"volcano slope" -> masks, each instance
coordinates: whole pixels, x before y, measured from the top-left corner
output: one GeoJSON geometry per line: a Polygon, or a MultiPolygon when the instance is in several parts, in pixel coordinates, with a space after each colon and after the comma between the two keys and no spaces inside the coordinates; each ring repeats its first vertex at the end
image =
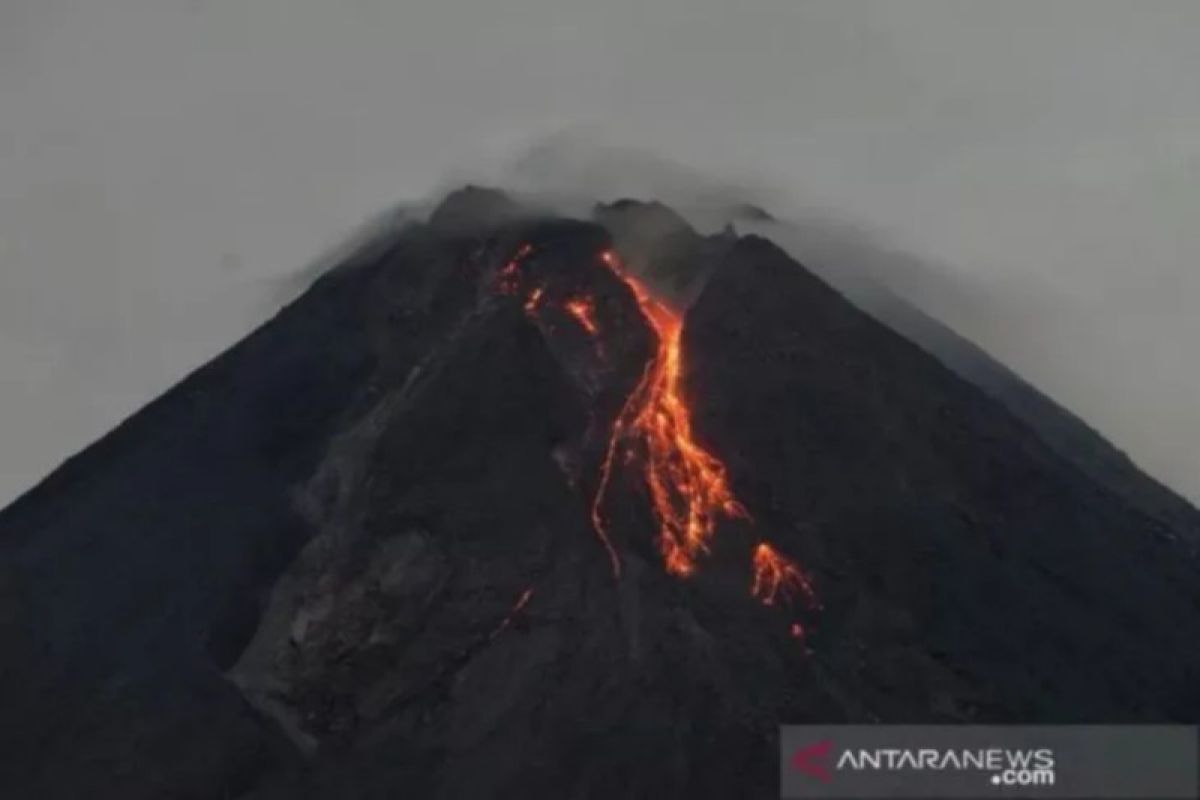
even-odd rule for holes
{"type": "MultiPolygon", "coordinates": [[[[540,217],[495,192],[470,188],[449,196],[428,220],[382,237],[326,275],[274,319],[75,458],[0,515],[0,794],[6,797],[222,798],[777,797],[777,725],[813,721],[1193,721],[1200,719],[1200,525],[1193,509],[1164,522],[1089,479],[992,399],[859,310],[765,239],[725,234],[704,238],[670,225],[675,261],[708,277],[699,288],[660,296],[636,275],[650,255],[602,209],[594,221],[540,217]]],[[[626,203],[618,216],[626,227],[639,206],[626,203]]]]}

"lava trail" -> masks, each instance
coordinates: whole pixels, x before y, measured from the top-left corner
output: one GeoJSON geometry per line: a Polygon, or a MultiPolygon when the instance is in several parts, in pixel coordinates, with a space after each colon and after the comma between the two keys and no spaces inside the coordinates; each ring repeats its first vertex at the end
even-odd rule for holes
{"type": "MultiPolygon", "coordinates": [[[[615,420],[600,469],[599,484],[590,510],[594,527],[609,556],[615,578],[621,578],[621,560],[611,540],[603,509],[616,469],[635,464],[642,470],[658,529],[657,544],[668,573],[685,578],[697,572],[699,559],[707,552],[720,519],[751,519],[747,511],[734,495],[724,464],[696,440],[683,387],[682,316],[650,293],[637,279],[626,272],[614,251],[604,251],[599,259],[632,290],[641,312],[656,335],[657,349],[615,420]]],[[[767,542],[759,542],[753,553],[751,595],[767,606],[799,596],[811,607],[818,605],[808,579],[801,570],[767,542]]],[[[597,338],[600,332],[592,298],[576,295],[563,302],[563,307],[589,335],[597,338]]],[[[519,288],[520,264],[532,255],[532,247],[523,244],[500,272],[501,290],[514,294],[519,288]]],[[[525,301],[525,312],[536,316],[545,294],[540,286],[531,290],[525,301]]],[[[800,636],[803,630],[796,622],[791,635],[800,636]]]]}
{"type": "MultiPolygon", "coordinates": [[[[783,556],[767,542],[760,542],[754,550],[753,559],[754,574],[751,593],[765,605],[771,606],[776,604],[779,600],[790,601],[795,594],[800,594],[809,606],[817,605],[815,595],[808,579],[800,569],[783,556]]],[[[793,635],[799,635],[796,630],[803,630],[796,625],[793,629],[793,635]]]]}
{"type": "MultiPolygon", "coordinates": [[[[719,518],[749,519],[749,514],[733,494],[724,464],[696,440],[682,384],[682,316],[651,295],[642,284],[623,270],[616,255],[606,250],[601,259],[631,288],[643,313],[658,337],[657,352],[616,420],[602,466],[600,486],[593,504],[593,521],[607,542],[602,507],[620,452],[635,452],[641,456],[654,514],[659,526],[658,545],[668,572],[684,578],[696,572],[698,559],[707,552],[719,518]]],[[[801,576],[799,569],[772,550],[786,576],[801,576]]],[[[768,603],[757,589],[751,593],[768,603]]]]}
{"type": "Polygon", "coordinates": [[[575,298],[568,301],[565,305],[566,310],[574,317],[589,335],[594,336],[598,335],[599,331],[593,303],[588,298],[575,298]]]}
{"type": "Polygon", "coordinates": [[[524,609],[533,595],[533,587],[527,587],[517,599],[510,611],[493,630],[489,635],[489,640],[494,639],[510,627],[513,623],[515,619],[524,609]]]}
{"type": "Polygon", "coordinates": [[[624,271],[616,255],[606,250],[601,259],[631,288],[643,313],[658,337],[657,351],[615,423],[602,468],[600,487],[593,504],[593,520],[601,532],[604,528],[602,506],[619,451],[627,447],[640,449],[654,514],[659,526],[658,544],[668,573],[684,577],[695,573],[698,558],[707,551],[719,517],[748,517],[734,496],[723,464],[696,441],[691,428],[690,413],[682,389],[682,316],[652,296],[637,280],[624,271]]]}

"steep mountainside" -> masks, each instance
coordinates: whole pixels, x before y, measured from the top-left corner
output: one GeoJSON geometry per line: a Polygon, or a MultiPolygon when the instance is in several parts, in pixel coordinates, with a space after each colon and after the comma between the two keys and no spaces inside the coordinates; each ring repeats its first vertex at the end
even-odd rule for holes
{"type": "Polygon", "coordinates": [[[777,797],[777,725],[805,721],[1138,721],[1200,719],[1200,584],[1193,510],[1158,518],[1066,460],[998,402],[853,305],[762,237],[697,236],[663,206],[604,206],[590,222],[536,214],[491,191],[468,189],[450,196],[427,222],[392,232],[328,274],[258,332],[174,388],[0,515],[0,794],[18,797],[573,797],[777,797]]]}

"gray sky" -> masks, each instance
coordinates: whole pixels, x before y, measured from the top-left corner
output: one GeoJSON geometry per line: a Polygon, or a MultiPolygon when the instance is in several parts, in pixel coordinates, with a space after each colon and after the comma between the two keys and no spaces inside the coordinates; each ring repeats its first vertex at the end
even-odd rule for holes
{"type": "Polygon", "coordinates": [[[1098,426],[1153,474],[1200,500],[1200,80],[1200,3],[1084,0],[759,2],[755,0],[428,0],[0,0],[0,504],[9,499],[267,316],[282,282],[376,212],[465,175],[487,175],[545,134],[571,128],[601,142],[639,147],[730,181],[762,187],[785,214],[821,212],[929,265],[908,284],[912,297],[1098,426]]]}

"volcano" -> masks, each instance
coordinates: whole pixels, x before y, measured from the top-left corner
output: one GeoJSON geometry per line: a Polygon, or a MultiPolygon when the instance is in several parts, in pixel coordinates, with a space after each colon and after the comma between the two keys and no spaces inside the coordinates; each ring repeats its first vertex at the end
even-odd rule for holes
{"type": "Polygon", "coordinates": [[[1195,722],[1200,716],[1200,513],[1172,495],[1170,515],[1097,477],[972,377],[859,308],[764,237],[700,233],[664,205],[628,200],[598,207],[587,220],[550,215],[490,189],[455,191],[426,219],[382,233],[325,274],[273,319],[66,464],[0,515],[0,796],[39,798],[671,798],[778,797],[778,725],[823,722],[1195,722]]]}

